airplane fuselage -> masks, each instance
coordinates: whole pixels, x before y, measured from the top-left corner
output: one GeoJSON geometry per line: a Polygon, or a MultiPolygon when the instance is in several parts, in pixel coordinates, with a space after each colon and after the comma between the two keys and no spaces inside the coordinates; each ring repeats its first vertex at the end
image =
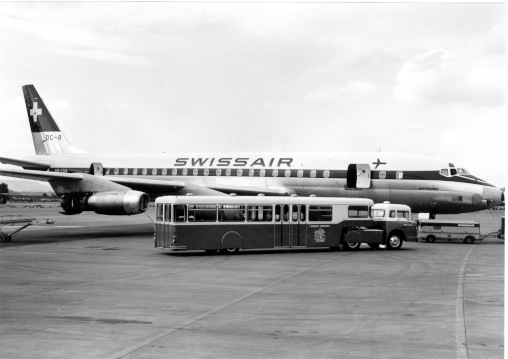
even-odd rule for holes
{"type": "MultiPolygon", "coordinates": [[[[453,165],[432,157],[409,154],[376,152],[378,153],[271,153],[193,154],[153,154],[121,155],[81,153],[34,156],[27,160],[40,161],[51,165],[50,171],[69,173],[89,173],[91,163],[102,163],[105,177],[142,178],[190,183],[227,193],[240,192],[242,187],[283,189],[283,194],[295,194],[299,196],[348,197],[369,198],[377,202],[387,201],[409,205],[414,212],[426,212],[448,214],[478,211],[498,205],[503,202],[501,191],[494,186],[468,173],[450,175],[453,165]],[[365,164],[370,170],[366,184],[358,186],[351,185],[351,173],[350,164],[365,164]]],[[[149,193],[152,199],[165,193],[149,193]]],[[[180,193],[193,193],[192,188],[180,193]]]]}

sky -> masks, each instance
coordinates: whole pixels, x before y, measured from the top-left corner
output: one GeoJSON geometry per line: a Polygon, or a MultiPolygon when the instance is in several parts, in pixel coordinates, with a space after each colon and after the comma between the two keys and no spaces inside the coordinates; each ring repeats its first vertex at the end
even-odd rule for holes
{"type": "Polygon", "coordinates": [[[90,152],[122,153],[243,152],[403,152],[436,156],[468,170],[475,175],[501,187],[505,185],[505,57],[506,9],[504,3],[432,3],[178,2],[1,2],[0,10],[0,156],[22,158],[35,154],[20,86],[33,83],[60,127],[74,146],[90,152]]]}

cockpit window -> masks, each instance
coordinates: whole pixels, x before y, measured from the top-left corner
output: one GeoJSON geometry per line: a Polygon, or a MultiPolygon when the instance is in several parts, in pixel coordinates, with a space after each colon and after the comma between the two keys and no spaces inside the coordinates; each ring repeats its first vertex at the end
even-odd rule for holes
{"type": "Polygon", "coordinates": [[[457,170],[458,174],[464,175],[468,175],[470,174],[467,170],[462,168],[458,168],[457,170]]]}
{"type": "Polygon", "coordinates": [[[447,177],[449,176],[449,172],[448,169],[441,169],[440,172],[440,174],[447,177]]]}
{"type": "Polygon", "coordinates": [[[450,172],[452,176],[457,175],[457,169],[453,168],[452,169],[451,167],[450,172]]]}

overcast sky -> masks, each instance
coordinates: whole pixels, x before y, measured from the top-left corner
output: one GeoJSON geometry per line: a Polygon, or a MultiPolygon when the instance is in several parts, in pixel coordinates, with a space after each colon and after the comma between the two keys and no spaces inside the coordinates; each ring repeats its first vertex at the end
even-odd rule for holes
{"type": "Polygon", "coordinates": [[[24,84],[34,84],[60,126],[75,146],[91,152],[128,153],[193,152],[286,152],[399,151],[437,156],[499,186],[505,186],[504,130],[505,114],[505,5],[468,3],[367,3],[162,3],[118,2],[100,3],[60,2],[40,3],[0,3],[0,156],[22,158],[34,154],[21,88],[24,84]]]}

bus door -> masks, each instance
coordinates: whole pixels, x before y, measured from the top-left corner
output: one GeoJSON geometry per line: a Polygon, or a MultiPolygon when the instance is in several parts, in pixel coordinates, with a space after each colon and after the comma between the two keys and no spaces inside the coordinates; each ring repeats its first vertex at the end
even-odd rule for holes
{"type": "Polygon", "coordinates": [[[291,222],[290,226],[291,228],[290,232],[291,244],[292,247],[299,246],[306,246],[306,244],[305,211],[306,205],[291,205],[291,222]]]}
{"type": "Polygon", "coordinates": [[[171,216],[171,204],[164,204],[164,211],[163,232],[164,244],[164,248],[169,248],[171,243],[170,238],[172,237],[170,229],[170,223],[172,219],[171,216]]]}
{"type": "Polygon", "coordinates": [[[275,205],[275,217],[274,240],[274,246],[277,247],[282,247],[280,246],[289,247],[290,245],[290,226],[289,222],[290,216],[290,205],[275,205]]]}
{"type": "Polygon", "coordinates": [[[275,234],[274,245],[277,247],[285,247],[306,246],[306,238],[305,225],[301,222],[305,220],[305,205],[275,205],[275,218],[276,222],[275,227],[275,234]]]}

